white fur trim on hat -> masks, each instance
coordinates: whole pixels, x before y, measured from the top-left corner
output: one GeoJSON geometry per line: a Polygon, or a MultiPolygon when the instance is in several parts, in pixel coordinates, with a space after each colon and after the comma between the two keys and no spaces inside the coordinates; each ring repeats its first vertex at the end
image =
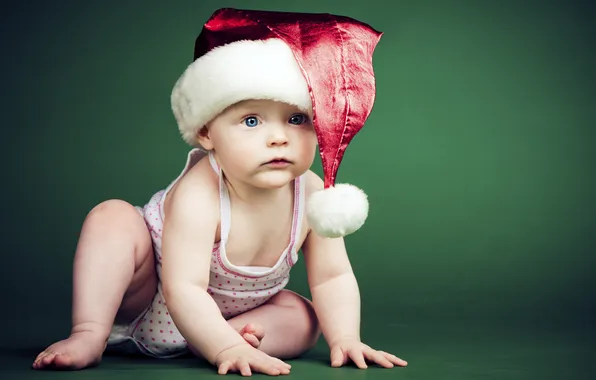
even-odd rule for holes
{"type": "Polygon", "coordinates": [[[289,46],[281,39],[271,39],[252,41],[247,40],[230,43],[213,49],[190,64],[174,86],[171,96],[172,109],[183,138],[190,145],[197,146],[197,132],[208,122],[232,104],[249,99],[267,99],[281,101],[294,105],[307,112],[311,110],[312,105],[308,86],[289,46]]]}

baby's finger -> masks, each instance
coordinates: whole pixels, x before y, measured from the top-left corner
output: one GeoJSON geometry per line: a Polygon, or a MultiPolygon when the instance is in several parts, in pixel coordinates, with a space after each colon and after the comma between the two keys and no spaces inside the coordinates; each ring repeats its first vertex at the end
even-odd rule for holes
{"type": "MultiPolygon", "coordinates": [[[[274,364],[268,361],[264,360],[260,360],[256,359],[258,360],[251,361],[251,366],[254,370],[262,373],[267,375],[276,376],[282,373],[282,370],[274,365],[274,364]]],[[[289,370],[285,371],[289,372],[289,370]]]]}
{"type": "Polygon", "coordinates": [[[227,373],[230,369],[232,365],[233,364],[229,361],[225,361],[219,365],[218,372],[218,374],[223,375],[227,374],[227,373]]]}
{"type": "Polygon", "coordinates": [[[291,369],[291,365],[285,362],[278,358],[272,357],[271,358],[279,368],[282,368],[291,369]]]}
{"type": "Polygon", "coordinates": [[[240,373],[244,376],[250,376],[252,375],[251,368],[247,360],[238,360],[237,363],[237,367],[240,373]]]}
{"type": "Polygon", "coordinates": [[[349,351],[349,355],[353,362],[361,369],[365,369],[368,367],[365,361],[362,351],[357,349],[352,349],[349,351]]]}
{"type": "Polygon", "coordinates": [[[290,372],[291,366],[288,364],[279,359],[274,357],[270,357],[271,362],[273,366],[279,370],[281,374],[289,374],[290,372]]]}
{"type": "Polygon", "coordinates": [[[369,350],[364,351],[364,355],[368,361],[374,362],[386,368],[390,368],[394,367],[393,363],[390,361],[381,353],[372,349],[367,349],[369,350]]]}
{"type": "Polygon", "coordinates": [[[379,351],[382,355],[395,365],[402,366],[407,366],[408,362],[404,360],[399,358],[394,355],[383,351],[379,351]]]}
{"type": "Polygon", "coordinates": [[[336,346],[332,349],[330,357],[331,361],[331,366],[334,367],[341,367],[344,363],[345,365],[345,355],[341,348],[340,348],[336,346]]]}

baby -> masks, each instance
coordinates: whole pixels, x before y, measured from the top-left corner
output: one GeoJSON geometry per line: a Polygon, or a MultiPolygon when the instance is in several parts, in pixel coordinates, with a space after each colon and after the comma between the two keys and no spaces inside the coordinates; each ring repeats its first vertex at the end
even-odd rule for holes
{"type": "Polygon", "coordinates": [[[272,375],[289,374],[290,366],[282,360],[298,357],[313,347],[322,333],[330,349],[330,364],[336,368],[352,361],[361,369],[369,362],[388,368],[408,365],[403,359],[365,345],[360,338],[360,301],[358,288],[342,237],[359,229],[369,209],[364,192],[348,184],[334,185],[336,172],[347,143],[360,129],[371,110],[374,97],[374,83],[370,57],[382,33],[352,19],[324,14],[289,13],[220,9],[207,22],[195,45],[195,59],[178,81],[172,95],[172,107],[183,139],[193,147],[179,176],[163,190],[156,193],[143,208],[118,200],[105,201],[92,209],[84,221],[74,260],[72,331],[67,339],[54,343],[38,355],[33,364],[34,369],[81,369],[99,364],[106,349],[124,352],[135,351],[157,358],[171,358],[191,353],[212,363],[221,375],[234,371],[246,376],[256,372],[272,375]],[[313,302],[285,288],[300,250],[305,261],[313,302]],[[324,180],[310,170],[319,146],[325,173],[324,180]]]}

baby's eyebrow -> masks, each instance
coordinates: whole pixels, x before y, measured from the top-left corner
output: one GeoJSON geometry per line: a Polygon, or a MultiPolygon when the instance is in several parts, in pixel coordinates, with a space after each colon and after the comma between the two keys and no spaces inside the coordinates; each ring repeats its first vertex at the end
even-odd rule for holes
{"type": "Polygon", "coordinates": [[[231,117],[236,118],[241,117],[245,117],[253,115],[258,115],[259,113],[254,107],[240,106],[235,106],[227,109],[226,114],[231,117]]]}
{"type": "Polygon", "coordinates": [[[262,108],[262,107],[256,104],[244,103],[240,104],[238,104],[230,108],[234,112],[244,113],[249,112],[260,112],[262,108]]]}
{"type": "MultiPolygon", "coordinates": [[[[243,101],[245,102],[240,102],[228,107],[228,113],[236,117],[238,116],[261,115],[264,113],[267,113],[267,106],[260,104],[255,101],[243,101]]],[[[287,112],[287,116],[291,117],[297,114],[303,114],[311,120],[313,116],[312,111],[302,109],[298,107],[292,107],[292,108],[282,112],[287,112]]]]}

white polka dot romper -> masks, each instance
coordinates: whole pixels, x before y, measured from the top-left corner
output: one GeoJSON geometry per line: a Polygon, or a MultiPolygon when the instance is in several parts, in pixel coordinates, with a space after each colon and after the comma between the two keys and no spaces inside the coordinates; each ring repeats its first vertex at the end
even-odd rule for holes
{"type": "MultiPolygon", "coordinates": [[[[219,184],[221,211],[221,241],[213,245],[208,292],[214,299],[224,317],[228,319],[261,305],[287,285],[291,269],[298,259],[296,243],[296,239],[300,234],[304,204],[304,177],[297,178],[295,182],[294,208],[290,242],[273,267],[246,267],[236,266],[228,261],[225,250],[231,223],[230,200],[220,169],[212,155],[208,154],[211,165],[220,178],[219,184]]],[[[160,282],[158,282],[158,290],[151,305],[130,326],[114,326],[107,345],[112,346],[128,341],[133,341],[141,352],[153,357],[166,358],[182,355],[188,352],[186,341],[177,329],[169,314],[163,295],[160,282]]],[[[206,155],[204,151],[194,148],[188,155],[186,164],[182,172],[167,188],[156,193],[144,208],[138,208],[150,230],[153,241],[158,279],[161,279],[161,236],[163,225],[163,201],[168,191],[190,168],[206,155]]]]}

